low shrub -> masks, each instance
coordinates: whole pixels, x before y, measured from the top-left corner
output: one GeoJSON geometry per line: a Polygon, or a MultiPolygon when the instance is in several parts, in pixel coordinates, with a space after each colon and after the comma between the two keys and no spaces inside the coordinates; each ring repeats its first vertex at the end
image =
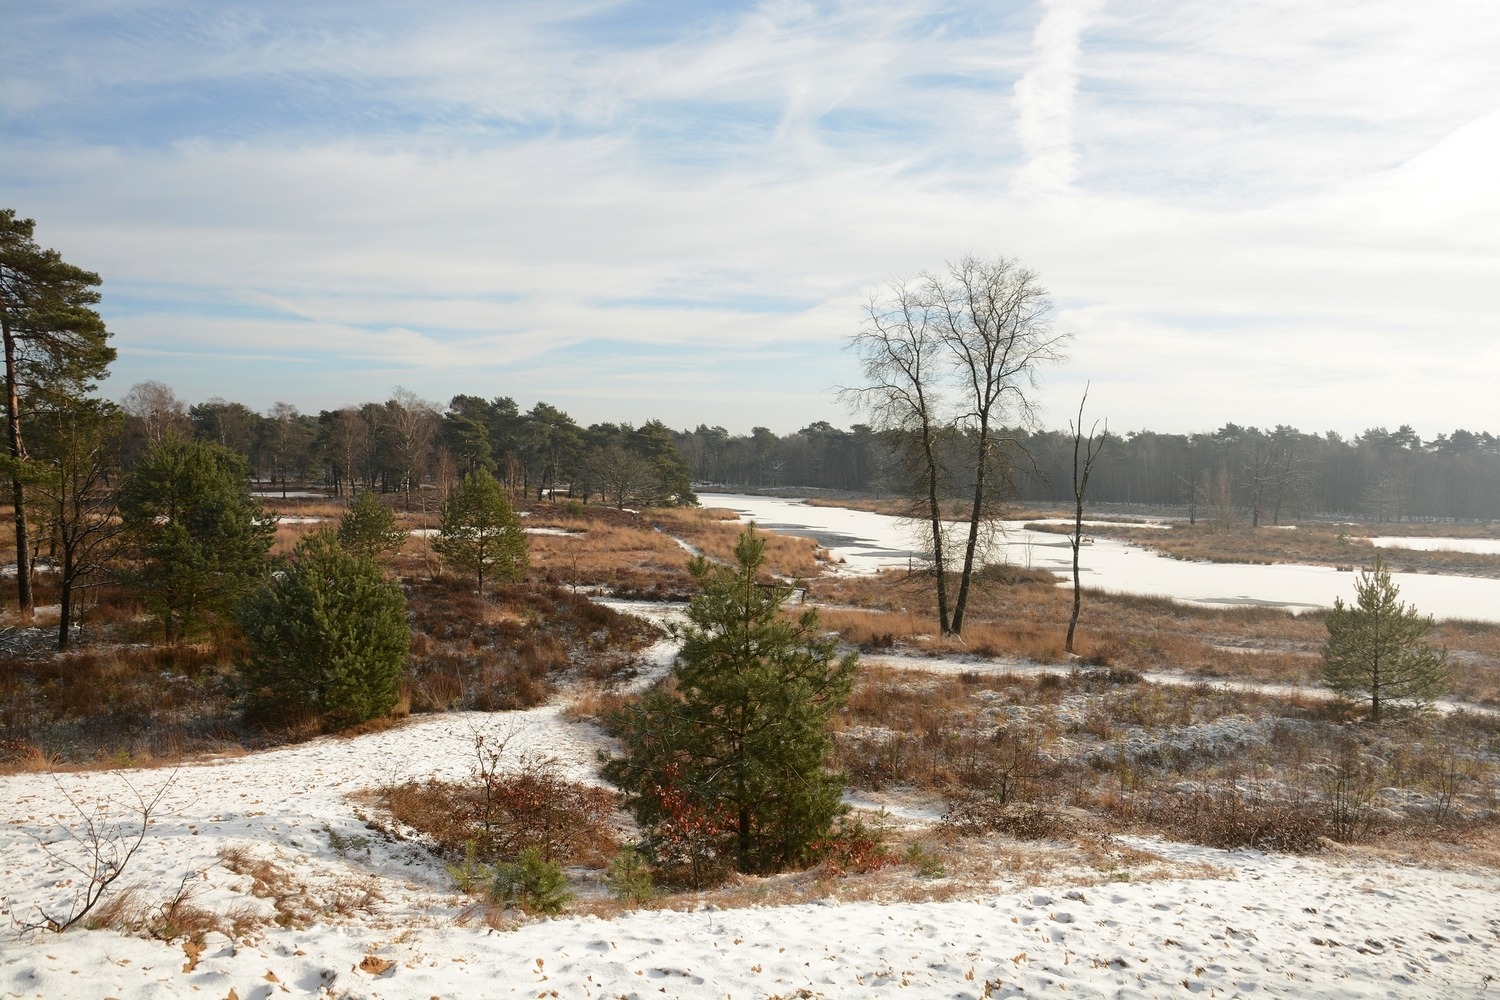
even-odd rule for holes
{"type": "Polygon", "coordinates": [[[861,818],[845,816],[840,819],[833,831],[813,844],[812,850],[824,871],[835,877],[845,874],[865,874],[895,863],[895,859],[889,852],[883,831],[865,824],[861,818]]]}
{"type": "Polygon", "coordinates": [[[611,861],[604,883],[611,896],[622,902],[636,904],[649,902],[655,895],[651,870],[646,858],[635,848],[627,846],[621,849],[611,861]]]}
{"type": "Polygon", "coordinates": [[[1044,802],[1018,802],[1002,803],[995,797],[970,790],[960,790],[948,797],[942,824],[959,834],[975,835],[999,832],[1023,840],[1038,840],[1055,838],[1068,832],[1060,812],[1054,805],[1044,802]]]}
{"type": "Polygon", "coordinates": [[[1327,816],[1316,803],[1304,801],[1250,801],[1235,791],[1199,791],[1170,796],[1154,822],[1165,835],[1216,848],[1233,849],[1246,847],[1269,851],[1308,853],[1320,850],[1324,838],[1332,832],[1327,816]]]}
{"type": "Polygon", "coordinates": [[[531,754],[506,754],[505,738],[475,736],[476,763],[469,781],[460,783],[434,780],[408,782],[387,788],[381,798],[395,819],[430,836],[441,853],[456,858],[472,853],[474,861],[486,864],[519,857],[525,850],[536,849],[545,859],[603,867],[619,846],[611,826],[617,799],[609,790],[568,780],[555,759],[531,754]]]}
{"type": "Polygon", "coordinates": [[[487,889],[491,902],[508,907],[514,907],[529,914],[558,914],[573,897],[561,866],[545,857],[539,848],[529,847],[522,850],[515,861],[495,864],[487,889]]]}

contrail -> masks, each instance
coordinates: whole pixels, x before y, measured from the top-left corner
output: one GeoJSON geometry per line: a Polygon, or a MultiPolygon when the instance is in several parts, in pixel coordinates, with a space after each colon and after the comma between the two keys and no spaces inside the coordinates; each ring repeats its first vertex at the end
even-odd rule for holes
{"type": "Polygon", "coordinates": [[[1074,99],[1077,87],[1080,38],[1088,18],[1102,6],[1104,0],[1043,0],[1044,13],[1032,39],[1036,62],[1013,88],[1018,117],[1018,136],[1027,161],[1019,178],[1023,185],[1036,189],[1056,191],[1068,188],[1076,175],[1072,122],[1074,99]]]}

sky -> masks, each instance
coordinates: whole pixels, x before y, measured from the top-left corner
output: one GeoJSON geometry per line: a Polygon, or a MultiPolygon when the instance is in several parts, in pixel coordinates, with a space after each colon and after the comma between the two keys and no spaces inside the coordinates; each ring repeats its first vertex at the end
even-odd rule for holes
{"type": "Polygon", "coordinates": [[[1064,429],[1089,384],[1088,414],[1115,430],[1208,431],[1227,423],[1345,433],[1408,423],[1426,439],[1454,429],[1500,430],[1500,4],[1485,0],[919,2],[473,2],[126,0],[8,0],[0,78],[0,204],[37,220],[37,240],[104,277],[102,309],[120,355],[102,392],[118,399],[137,381],[162,380],[190,403],[223,396],[262,411],[283,400],[309,412],[387,398],[398,385],[440,404],[458,393],[555,404],[579,420],[793,431],[819,419],[844,427],[858,420],[834,395],[862,377],[846,343],[888,284],[969,254],[1019,259],[1051,292],[1053,329],[1070,335],[1067,363],[1042,372],[1042,424],[1064,429]]]}

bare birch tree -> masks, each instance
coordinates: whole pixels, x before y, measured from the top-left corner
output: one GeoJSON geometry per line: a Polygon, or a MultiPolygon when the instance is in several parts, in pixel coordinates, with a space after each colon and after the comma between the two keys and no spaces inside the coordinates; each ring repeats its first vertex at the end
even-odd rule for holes
{"type": "Polygon", "coordinates": [[[871,414],[875,425],[903,448],[910,472],[910,497],[930,536],[941,626],[945,634],[960,635],[985,527],[997,517],[1009,478],[1010,441],[1005,428],[1033,425],[1038,368],[1062,360],[1065,335],[1055,334],[1046,320],[1052,304],[1034,273],[1008,258],[985,260],[971,255],[949,265],[944,273],[925,272],[910,281],[894,281],[867,306],[865,327],[849,345],[860,355],[868,386],[842,390],[841,397],[871,414]],[[961,495],[967,508],[961,558],[944,540],[948,527],[942,515],[943,499],[961,495]],[[959,567],[957,592],[950,605],[947,578],[955,561],[959,567]]]}
{"type": "Polygon", "coordinates": [[[961,634],[973,573],[976,567],[982,527],[996,518],[1009,473],[1005,427],[1031,427],[1035,422],[1034,394],[1039,367],[1063,360],[1062,344],[1067,335],[1054,333],[1047,319],[1052,303],[1034,272],[1003,256],[990,262],[970,255],[948,266],[947,277],[928,274],[925,279],[958,389],[955,422],[967,447],[965,472],[971,477],[966,537],[957,595],[954,602],[951,633],[961,634]]]}
{"type": "Polygon", "coordinates": [[[421,399],[412,391],[399,386],[393,390],[393,395],[386,405],[388,423],[386,429],[388,435],[391,456],[400,474],[400,484],[405,496],[405,508],[410,511],[412,493],[418,486],[439,427],[438,409],[431,403],[421,399]]]}
{"type": "Polygon", "coordinates": [[[147,446],[160,444],[169,434],[187,438],[192,436],[193,429],[186,405],[167,384],[157,380],[148,380],[134,384],[121,400],[120,409],[129,417],[147,446]]]}
{"type": "Polygon", "coordinates": [[[873,429],[886,435],[896,446],[913,503],[909,516],[924,522],[932,558],[940,628],[946,635],[950,630],[944,520],[942,510],[944,472],[939,441],[943,433],[939,391],[941,342],[933,325],[925,280],[890,282],[883,297],[874,295],[866,306],[865,327],[851,339],[850,347],[859,354],[868,386],[841,389],[841,399],[870,415],[873,429]]]}

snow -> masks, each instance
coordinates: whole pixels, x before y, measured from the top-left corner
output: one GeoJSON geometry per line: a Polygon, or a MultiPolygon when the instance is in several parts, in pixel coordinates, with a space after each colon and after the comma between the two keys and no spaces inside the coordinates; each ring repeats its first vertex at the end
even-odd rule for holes
{"type": "MultiPolygon", "coordinates": [[[[1428,867],[1354,849],[1310,857],[1216,850],[1147,838],[1115,837],[1117,849],[1156,861],[1103,871],[1061,867],[1019,870],[976,849],[966,863],[989,866],[950,900],[922,902],[840,901],[838,881],[819,883],[792,905],[725,908],[690,899],[677,908],[530,920],[493,930],[451,886],[441,863],[412,840],[380,833],[372,792],[407,779],[467,777],[476,734],[504,736],[511,750],[553,756],[575,780],[594,782],[606,737],[552,705],[521,712],[424,715],[390,730],[196,762],[176,769],[0,775],[0,997],[97,998],[442,997],[682,998],[899,996],[922,998],[1031,996],[1040,993],[1131,1000],[1177,994],[1285,997],[1482,997],[1500,972],[1500,873],[1478,867],[1428,867]],[[145,799],[162,792],[144,843],[112,894],[134,886],[139,900],[154,908],[185,891],[193,905],[221,914],[258,914],[262,925],[230,936],[211,931],[196,958],[182,943],[79,927],[60,935],[17,928],[67,908],[79,886],[60,858],[78,859],[85,820],[132,832],[145,799]],[[284,926],[269,921],[276,908],[225,858],[236,853],[287,873],[296,894],[284,926]]],[[[845,801],[891,830],[921,831],[938,821],[940,807],[883,792],[861,792],[845,801]]],[[[1263,737],[1255,723],[1231,717],[1179,733],[1183,746],[1250,745],[1263,737]]],[[[868,663],[932,671],[1057,669],[959,658],[870,657],[868,663]]],[[[667,639],[646,652],[638,686],[670,668],[676,645],[667,639]]],[[[682,621],[684,606],[603,601],[664,624],[682,621]]]]}
{"type": "MultiPolygon", "coordinates": [[[[1081,522],[1083,527],[1130,528],[1164,530],[1171,530],[1173,524],[1160,520],[1121,521],[1117,520],[1092,520],[1086,519],[1081,522]]],[[[1034,524],[1073,527],[1076,522],[1071,518],[1043,518],[1027,520],[1026,524],[1034,524]]]]}
{"type": "MultiPolygon", "coordinates": [[[[169,771],[22,774],[0,778],[7,817],[0,834],[6,917],[29,921],[39,905],[54,909],[71,891],[39,845],[78,825],[68,797],[88,811],[105,798],[132,802],[126,779],[148,797],[170,779],[148,838],[126,875],[153,902],[169,899],[188,876],[196,905],[219,911],[270,904],[249,895],[250,879],[226,870],[220,852],[238,847],[293,872],[315,918],[306,927],[269,926],[238,939],[212,932],[194,965],[180,945],[106,931],[0,932],[0,996],[62,999],[106,996],[131,998],[305,995],[363,997],[708,997],[815,996],[1003,997],[1064,989],[1068,996],[1146,998],[1180,991],[1282,997],[1482,996],[1491,976],[1500,975],[1500,878],[1485,870],[1434,870],[1348,854],[1314,858],[1220,851],[1153,840],[1122,839],[1122,844],[1178,864],[1182,877],[1132,881],[1127,871],[1086,886],[1064,879],[1030,885],[997,868],[991,888],[954,901],[893,904],[837,901],[835,893],[792,906],[633,912],[610,920],[583,915],[533,921],[501,932],[464,917],[467,901],[450,891],[440,866],[409,842],[384,838],[363,827],[360,793],[406,777],[465,775],[474,733],[502,728],[527,747],[566,760],[578,777],[590,779],[601,737],[545,708],[501,715],[462,713],[416,719],[402,728],[348,739],[327,738],[253,755],[208,761],[169,771]],[[328,829],[369,844],[341,854],[331,846],[328,829]]],[[[909,809],[903,818],[920,823],[932,816],[909,809]]]]}
{"type": "Polygon", "coordinates": [[[1396,548],[1420,551],[1446,551],[1475,554],[1500,554],[1500,539],[1488,538],[1466,538],[1411,536],[1377,536],[1369,539],[1370,543],[1377,548],[1396,548]]]}
{"type": "MultiPolygon", "coordinates": [[[[562,528],[542,526],[544,527],[524,527],[522,532],[528,535],[541,535],[561,537],[587,537],[585,532],[572,531],[562,528]]],[[[412,537],[425,538],[434,538],[441,535],[441,528],[412,528],[409,533],[412,537]]]]}
{"type": "MultiPolygon", "coordinates": [[[[1095,589],[1169,597],[1187,603],[1215,606],[1254,604],[1299,611],[1331,608],[1338,597],[1353,602],[1355,573],[1326,566],[1288,564],[1256,565],[1198,562],[1175,559],[1117,540],[1099,537],[1082,547],[1081,568],[1084,585],[1095,589]]],[[[829,549],[834,562],[847,572],[867,573],[922,564],[913,522],[863,511],[809,505],[801,500],[741,495],[705,495],[704,503],[734,509],[766,530],[810,536],[829,549]]],[[[1404,601],[1433,616],[1500,622],[1500,580],[1440,574],[1392,573],[1404,601]]],[[[1071,550],[1066,536],[1026,530],[1021,522],[1002,522],[1003,536],[990,553],[990,561],[1046,570],[1071,579],[1071,550]]]]}

